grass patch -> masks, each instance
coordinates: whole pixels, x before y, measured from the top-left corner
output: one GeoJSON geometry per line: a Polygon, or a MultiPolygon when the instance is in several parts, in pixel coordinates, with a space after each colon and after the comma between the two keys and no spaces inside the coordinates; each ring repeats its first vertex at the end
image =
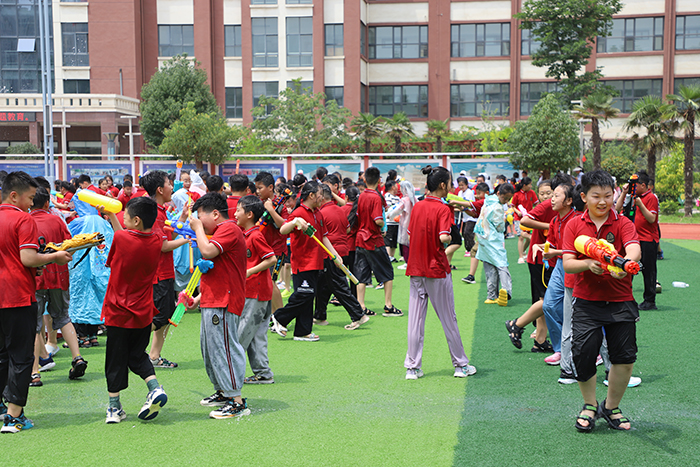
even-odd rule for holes
{"type": "Polygon", "coordinates": [[[659,214],[659,223],[665,223],[688,224],[700,224],[700,213],[693,213],[692,217],[686,217],[682,212],[671,215],[667,215],[659,214]]]}

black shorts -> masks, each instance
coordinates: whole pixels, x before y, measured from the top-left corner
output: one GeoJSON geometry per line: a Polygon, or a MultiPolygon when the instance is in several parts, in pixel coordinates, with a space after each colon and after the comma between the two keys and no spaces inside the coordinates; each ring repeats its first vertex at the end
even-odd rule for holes
{"type": "Polygon", "coordinates": [[[546,291],[546,288],[545,284],[548,284],[552,273],[553,267],[546,268],[544,271],[544,283],[543,278],[542,270],[544,266],[543,264],[534,264],[528,263],[531,282],[531,294],[532,304],[536,303],[539,299],[543,299],[546,291]]]}
{"type": "Polygon", "coordinates": [[[355,258],[355,275],[360,283],[371,284],[371,275],[374,271],[375,278],[381,283],[387,282],[394,279],[394,271],[387,252],[385,248],[378,247],[373,250],[366,250],[357,246],[355,258]]]}
{"type": "Polygon", "coordinates": [[[176,307],[176,303],[177,299],[174,287],[174,279],[164,279],[153,285],[153,289],[154,303],[159,312],[153,319],[153,324],[157,330],[169,324],[169,320],[172,316],[176,307]]]}
{"type": "Polygon", "coordinates": [[[109,392],[120,392],[128,387],[129,369],[143,379],[156,374],[148,354],[145,351],[151,337],[151,325],[139,329],[133,329],[108,326],[105,359],[105,373],[109,392]]]}
{"type": "Polygon", "coordinates": [[[451,239],[449,245],[461,245],[462,243],[462,236],[460,235],[460,231],[459,227],[455,224],[452,224],[450,231],[451,239]]]}
{"type": "Polygon", "coordinates": [[[607,342],[611,364],[633,364],[636,360],[637,349],[636,338],[636,321],[640,320],[636,301],[620,302],[611,302],[589,301],[574,297],[573,303],[572,322],[572,355],[574,372],[578,381],[587,381],[596,374],[596,360],[604,335],[607,342]]]}
{"type": "Polygon", "coordinates": [[[284,259],[283,264],[291,264],[291,250],[289,245],[287,245],[287,253],[284,259]]]}
{"type": "Polygon", "coordinates": [[[397,248],[397,242],[399,225],[395,224],[387,225],[387,231],[384,237],[384,242],[386,247],[393,248],[397,248]]]}

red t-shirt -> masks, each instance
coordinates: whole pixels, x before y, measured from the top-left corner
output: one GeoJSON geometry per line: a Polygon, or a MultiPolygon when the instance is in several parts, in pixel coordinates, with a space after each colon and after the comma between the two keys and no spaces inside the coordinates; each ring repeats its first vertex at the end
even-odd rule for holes
{"type": "Polygon", "coordinates": [[[123,230],[114,232],[112,245],[105,265],[110,267],[111,271],[102,310],[102,318],[107,326],[113,326],[123,328],[140,329],[150,325],[155,315],[159,313],[153,302],[153,285],[157,271],[163,240],[159,235],[154,232],[146,233],[134,230],[123,230]]]}
{"type": "MultiPolygon", "coordinates": [[[[290,234],[292,255],[291,260],[292,273],[297,274],[304,271],[323,270],[323,261],[325,253],[319,245],[311,238],[295,228],[290,234]]],[[[290,214],[290,220],[299,217],[303,219],[316,229],[315,236],[322,241],[324,236],[328,235],[325,224],[323,214],[317,210],[313,211],[302,203],[301,205],[290,214]]]]}
{"type": "MultiPolygon", "coordinates": [[[[156,276],[156,282],[175,278],[173,252],[161,253],[158,269],[156,276]]],[[[167,221],[166,207],[158,204],[158,211],[156,219],[152,229],[159,237],[165,240],[172,240],[172,236],[164,230],[166,219],[167,221]]]]}
{"type": "Polygon", "coordinates": [[[246,243],[243,233],[234,220],[228,220],[219,224],[210,240],[219,249],[220,254],[211,260],[214,264],[213,269],[202,275],[200,286],[202,296],[200,306],[206,308],[224,308],[228,307],[227,311],[240,316],[245,302],[246,268],[246,243]]]}
{"type": "MultiPolygon", "coordinates": [[[[551,219],[549,225],[549,233],[547,240],[554,249],[562,249],[565,228],[569,221],[576,216],[576,212],[572,208],[563,218],[558,214],[551,219]]],[[[573,288],[574,284],[574,275],[565,272],[565,287],[573,288]]],[[[554,264],[556,266],[556,258],[554,264]]],[[[552,262],[550,259],[550,265],[552,262]]]]}
{"type": "Polygon", "coordinates": [[[228,196],[227,199],[229,218],[230,219],[235,219],[235,213],[237,208],[237,204],[241,197],[239,196],[228,196]]]}
{"type": "Polygon", "coordinates": [[[101,195],[106,195],[106,192],[101,189],[94,186],[95,185],[91,185],[87,187],[87,190],[89,190],[101,195]]]}
{"type": "MultiPolygon", "coordinates": [[[[38,236],[44,237],[46,244],[51,242],[58,244],[65,240],[72,238],[64,222],[56,216],[43,209],[31,211],[31,216],[35,221],[37,226],[38,236]]],[[[54,263],[46,265],[41,276],[36,277],[36,290],[60,289],[64,291],[69,290],[69,276],[68,265],[59,266],[54,263]]]]}
{"type": "Polygon", "coordinates": [[[0,293],[0,309],[30,306],[36,299],[36,269],[26,267],[21,263],[20,250],[25,249],[33,249],[38,250],[38,229],[35,221],[29,213],[22,211],[14,205],[2,204],[0,208],[0,259],[0,283],[5,289],[5,293],[0,293]]]}
{"type": "Polygon", "coordinates": [[[481,210],[482,210],[485,199],[486,198],[481,198],[483,199],[476,200],[472,202],[472,205],[476,213],[473,217],[478,218],[480,215],[481,210]]]}
{"type": "MultiPolygon", "coordinates": [[[[198,192],[188,191],[187,192],[188,196],[189,196],[193,203],[197,201],[201,196],[198,192]]],[[[233,217],[233,214],[231,214],[231,217],[233,217]]]]}
{"type": "MultiPolygon", "coordinates": [[[[536,221],[549,224],[552,218],[556,217],[556,213],[551,206],[551,200],[546,200],[527,212],[526,216],[536,221]]],[[[547,237],[546,236],[545,231],[538,229],[533,229],[531,236],[531,245],[544,243],[547,237]]],[[[535,258],[533,252],[533,248],[529,248],[528,251],[527,262],[531,264],[543,264],[542,258],[542,254],[540,251],[535,258]]],[[[555,266],[556,262],[551,260],[549,262],[551,266],[555,266]]]]}
{"type": "Polygon", "coordinates": [[[650,189],[647,192],[639,196],[639,197],[644,205],[655,217],[654,223],[649,223],[640,211],[639,208],[636,207],[634,223],[640,241],[649,242],[659,242],[660,238],[658,224],[658,218],[659,202],[657,197],[650,189]]]}
{"type": "Polygon", "coordinates": [[[417,203],[412,210],[408,230],[411,242],[411,248],[406,271],[406,276],[416,276],[434,278],[445,278],[450,272],[450,265],[445,253],[445,249],[439,237],[444,234],[449,234],[453,223],[453,211],[439,199],[433,196],[426,196],[424,200],[417,203]]]}
{"type": "Polygon", "coordinates": [[[62,201],[60,204],[66,204],[71,201],[72,197],[73,197],[73,193],[69,192],[66,192],[62,201]]]}
{"type": "MultiPolygon", "coordinates": [[[[266,259],[274,255],[273,249],[269,246],[257,225],[243,232],[247,249],[246,252],[246,269],[250,269],[256,266],[266,259]]],[[[251,276],[246,279],[245,297],[263,302],[272,300],[272,282],[269,267],[260,272],[251,276]]]]}
{"type": "MultiPolygon", "coordinates": [[[[607,219],[599,230],[590,218],[587,209],[581,216],[577,215],[569,221],[565,229],[563,245],[564,254],[575,254],[577,259],[582,259],[587,257],[577,252],[575,245],[576,238],[580,235],[587,235],[594,239],[605,239],[612,244],[616,250],[623,258],[626,254],[626,247],[631,244],[639,243],[637,234],[632,222],[612,209],[607,219]]],[[[590,301],[622,302],[634,300],[632,292],[632,275],[630,274],[621,279],[613,278],[607,271],[601,275],[595,275],[590,269],[575,275],[575,280],[573,296],[590,301]]]]}
{"type": "Polygon", "coordinates": [[[126,205],[134,196],[133,192],[132,191],[132,195],[127,196],[125,193],[120,194],[117,199],[122,203],[122,211],[126,209],[126,205]]]}
{"type": "MultiPolygon", "coordinates": [[[[528,213],[533,209],[533,207],[538,200],[537,196],[533,190],[526,192],[519,190],[513,196],[511,202],[518,210],[520,210],[519,206],[522,205],[528,213]]],[[[516,213],[514,213],[515,220],[519,220],[522,218],[516,213]]]]}
{"type": "Polygon", "coordinates": [[[113,186],[108,189],[108,190],[112,195],[116,199],[119,195],[120,190],[113,186]]]}
{"type": "MultiPolygon", "coordinates": [[[[270,219],[265,227],[260,230],[264,237],[267,243],[278,257],[287,252],[286,243],[286,236],[284,236],[279,233],[279,229],[275,223],[274,220],[270,219]]],[[[287,209],[282,205],[281,212],[277,213],[285,220],[285,223],[289,216],[287,209]]]]}
{"type": "Polygon", "coordinates": [[[358,207],[357,211],[358,219],[358,232],[356,238],[356,246],[368,250],[374,250],[379,247],[384,247],[384,240],[381,233],[381,227],[377,225],[375,221],[383,219],[383,207],[387,205],[383,197],[376,190],[367,189],[358,197],[358,207]]]}
{"type": "Polygon", "coordinates": [[[349,252],[347,235],[347,231],[349,224],[347,217],[341,207],[338,207],[332,200],[321,206],[320,210],[326,223],[325,227],[328,231],[328,239],[336,250],[339,256],[343,257],[347,256],[349,252]]]}
{"type": "MultiPolygon", "coordinates": [[[[347,242],[348,252],[352,252],[356,251],[356,239],[357,233],[359,226],[359,222],[356,220],[355,224],[352,227],[350,232],[347,236],[347,242]]],[[[348,219],[354,203],[349,202],[341,208],[346,219],[348,219]]]]}

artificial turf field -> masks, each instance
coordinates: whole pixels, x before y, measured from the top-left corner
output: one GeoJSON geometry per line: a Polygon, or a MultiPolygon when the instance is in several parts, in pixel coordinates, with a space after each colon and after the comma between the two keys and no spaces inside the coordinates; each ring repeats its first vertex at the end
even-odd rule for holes
{"type": "MultiPolygon", "coordinates": [[[[643,384],[627,391],[621,406],[635,430],[627,433],[610,430],[602,420],[591,434],[577,433],[572,424],[582,402],[577,385],[563,386],[556,383],[560,368],[545,365],[542,354],[529,353],[531,325],[524,334],[523,351],[512,347],[503,323],[522,314],[530,304],[527,266],[516,264],[516,240],[507,240],[515,295],[507,308],[484,304],[485,284],[480,266],[475,285],[461,283],[469,263],[462,250],[455,254],[455,294],[458,320],[466,352],[479,372],[465,379],[454,378],[445,338],[435,313],[428,314],[423,361],[424,377],[416,381],[405,381],[406,318],[374,317],[356,332],[342,329],[350,320],[342,308],[329,307],[329,326],[314,329],[322,338],[317,343],[297,342],[270,334],[269,353],[276,384],[243,387],[252,415],[238,420],[209,420],[209,408],[201,407],[198,401],[214,392],[204,370],[199,347],[199,314],[188,313],[166,341],[164,356],[180,364],[177,370],[156,370],[170,400],[154,421],[145,424],[135,418],[148,390],[135,374],[120,399],[129,417],[119,425],[104,424],[107,396],[104,375],[104,346],[83,350],[90,366],[81,381],[68,381],[69,350],[60,351],[54,371],[43,373],[44,387],[30,389],[27,413],[37,427],[17,435],[0,437],[0,445],[6,465],[51,466],[72,465],[188,465],[439,466],[565,466],[570,465],[687,466],[700,465],[700,397],[697,384],[697,304],[700,281],[700,241],[662,241],[666,259],[657,263],[664,293],[657,298],[658,311],[642,312],[637,329],[639,356],[633,374],[642,377],[643,384]],[[691,288],[672,288],[672,280],[690,283],[691,288]]],[[[393,302],[406,313],[408,307],[408,279],[398,270],[393,302]]],[[[380,312],[383,302],[383,291],[367,289],[368,307],[380,312]]],[[[598,399],[604,399],[603,368],[599,368],[598,399]]],[[[635,279],[635,297],[641,298],[642,278],[635,279]]]]}

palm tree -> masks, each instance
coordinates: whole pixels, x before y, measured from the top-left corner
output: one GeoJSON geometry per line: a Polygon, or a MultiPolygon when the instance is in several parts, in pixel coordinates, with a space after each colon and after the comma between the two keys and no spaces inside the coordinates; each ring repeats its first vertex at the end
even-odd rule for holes
{"type": "Polygon", "coordinates": [[[692,217],[693,180],[694,176],[693,171],[694,143],[695,136],[696,116],[700,107],[700,86],[680,86],[678,94],[667,95],[667,99],[677,104],[669,115],[669,116],[678,123],[680,129],[683,133],[685,159],[684,164],[685,186],[685,199],[684,208],[686,217],[692,217]]]}
{"type": "Polygon", "coordinates": [[[413,136],[415,135],[412,124],[407,116],[404,112],[398,112],[390,119],[384,119],[385,133],[394,140],[395,144],[394,153],[401,153],[401,141],[404,136],[413,136]]]}
{"type": "Polygon", "coordinates": [[[646,135],[636,131],[630,139],[637,149],[647,153],[647,172],[651,179],[655,179],[656,154],[670,147],[673,142],[673,134],[677,125],[675,121],[666,117],[673,108],[672,104],[664,104],[659,96],[648,95],[636,101],[633,105],[632,112],[624,126],[624,131],[633,131],[637,129],[646,129],[646,135]]]}
{"type": "Polygon", "coordinates": [[[364,113],[360,112],[351,122],[351,127],[355,134],[363,139],[365,144],[365,153],[370,153],[371,147],[371,142],[372,138],[379,137],[383,132],[383,125],[381,117],[376,117],[369,113],[364,113]]]}
{"type": "Polygon", "coordinates": [[[582,99],[582,104],[574,106],[574,110],[579,111],[582,117],[591,118],[593,154],[593,165],[595,170],[601,167],[601,145],[602,141],[600,136],[599,123],[602,120],[607,123],[608,119],[612,118],[618,115],[619,109],[612,107],[613,96],[600,92],[596,92],[582,99]]]}
{"type": "Polygon", "coordinates": [[[442,150],[442,138],[450,135],[451,131],[448,127],[448,123],[449,119],[443,120],[431,120],[427,121],[428,134],[435,137],[436,142],[436,146],[435,151],[441,154],[442,150]]]}

